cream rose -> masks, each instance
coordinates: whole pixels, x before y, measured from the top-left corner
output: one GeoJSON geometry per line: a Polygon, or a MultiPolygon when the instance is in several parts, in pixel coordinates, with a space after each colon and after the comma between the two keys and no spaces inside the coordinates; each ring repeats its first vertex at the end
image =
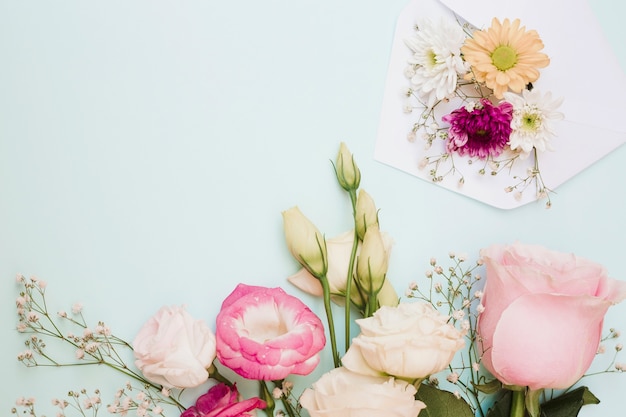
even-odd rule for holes
{"type": "Polygon", "coordinates": [[[344,367],[336,368],[325,374],[310,388],[304,391],[300,398],[300,405],[309,412],[311,417],[375,417],[383,415],[387,417],[417,417],[420,411],[425,408],[425,403],[415,400],[416,388],[405,381],[395,379],[391,377],[380,377],[364,375],[351,372],[344,367]]]}
{"type": "Polygon", "coordinates": [[[604,315],[610,306],[626,298],[626,283],[608,278],[605,267],[570,254],[555,252],[539,246],[516,243],[510,246],[495,245],[485,249],[481,253],[486,269],[486,282],[482,301],[484,309],[478,319],[478,332],[482,341],[483,353],[482,364],[504,384],[526,386],[533,390],[544,388],[567,388],[576,382],[587,370],[595,356],[600,340],[604,315]]]}
{"type": "Polygon", "coordinates": [[[464,334],[448,323],[448,317],[440,314],[430,304],[417,303],[402,303],[395,307],[382,307],[371,317],[355,321],[361,327],[361,334],[355,338],[347,352],[342,359],[342,364],[351,371],[367,375],[381,376],[388,375],[409,380],[420,379],[440,371],[449,365],[454,355],[464,344],[464,334]]]}
{"type": "Polygon", "coordinates": [[[149,381],[162,385],[168,388],[186,388],[199,386],[207,380],[209,375],[207,370],[211,365],[216,355],[216,338],[207,325],[202,321],[194,319],[183,307],[163,307],[145,323],[133,341],[134,354],[136,359],[135,364],[149,381]]]}

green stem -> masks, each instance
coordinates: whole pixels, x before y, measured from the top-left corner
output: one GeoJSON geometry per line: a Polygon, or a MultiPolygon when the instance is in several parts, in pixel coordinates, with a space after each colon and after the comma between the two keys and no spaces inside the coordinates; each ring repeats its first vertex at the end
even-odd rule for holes
{"type": "Polygon", "coordinates": [[[524,390],[513,390],[512,393],[512,399],[511,404],[510,417],[524,417],[525,413],[525,394],[524,390]]]}
{"type": "Polygon", "coordinates": [[[378,303],[377,296],[378,292],[373,292],[370,287],[371,292],[369,294],[367,306],[366,318],[371,317],[377,309],[378,307],[378,303]]]}
{"type": "Polygon", "coordinates": [[[334,364],[335,368],[339,367],[341,366],[338,352],[337,347],[334,324],[330,299],[330,291],[327,277],[325,276],[319,277],[319,278],[323,288],[323,295],[325,311],[328,323],[331,346],[334,364]]]}
{"type": "Polygon", "coordinates": [[[259,380],[260,392],[259,396],[266,402],[266,406],[263,411],[266,413],[267,417],[273,417],[275,406],[274,400],[272,394],[269,389],[265,380],[259,380]]]}
{"type": "Polygon", "coordinates": [[[354,237],[350,260],[348,266],[348,271],[346,279],[345,304],[344,319],[345,351],[347,351],[351,343],[351,323],[350,319],[351,311],[351,290],[353,278],[353,271],[359,239],[356,227],[357,220],[356,219],[356,194],[355,190],[350,190],[349,193],[352,205],[354,222],[355,227],[354,230],[354,237]]]}
{"type": "Polygon", "coordinates": [[[210,367],[208,369],[209,377],[227,385],[227,386],[232,387],[233,383],[225,377],[217,370],[216,366],[212,363],[210,367]]]}

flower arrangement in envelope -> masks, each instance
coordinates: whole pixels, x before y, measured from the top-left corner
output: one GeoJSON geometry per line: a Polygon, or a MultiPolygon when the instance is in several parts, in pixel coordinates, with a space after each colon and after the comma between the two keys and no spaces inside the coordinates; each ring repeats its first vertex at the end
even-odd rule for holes
{"type": "Polygon", "coordinates": [[[412,0],[402,12],[398,20],[391,56],[375,153],[377,160],[449,189],[499,208],[511,209],[536,200],[544,200],[547,208],[551,206],[550,194],[555,188],[619,146],[626,140],[626,128],[615,124],[621,107],[618,102],[626,93],[626,78],[585,0],[540,2],[536,0],[522,2],[487,0],[412,0]],[[593,51],[593,59],[582,60],[580,51],[593,51]]]}

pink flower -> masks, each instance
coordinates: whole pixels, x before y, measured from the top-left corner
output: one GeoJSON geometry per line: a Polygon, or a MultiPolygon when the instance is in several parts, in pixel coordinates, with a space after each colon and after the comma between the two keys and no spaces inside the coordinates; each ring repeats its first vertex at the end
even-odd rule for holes
{"type": "Polygon", "coordinates": [[[498,156],[502,151],[509,140],[512,129],[510,125],[513,115],[513,106],[507,102],[501,102],[499,106],[494,106],[488,99],[481,99],[479,103],[462,107],[443,117],[442,120],[450,124],[448,132],[448,140],[446,147],[449,152],[457,152],[461,155],[467,155],[484,159],[490,156],[498,156]]]}
{"type": "Polygon", "coordinates": [[[324,328],[319,318],[297,298],[289,295],[279,288],[269,288],[239,284],[236,288],[224,301],[220,312],[217,317],[216,335],[217,339],[217,357],[221,363],[245,378],[257,380],[280,380],[291,374],[307,375],[319,364],[319,352],[325,345],[324,328]]]}
{"type": "Polygon", "coordinates": [[[191,406],[181,414],[181,417],[224,417],[255,416],[251,411],[258,408],[262,409],[266,407],[266,403],[262,400],[256,397],[242,401],[238,400],[239,395],[236,386],[229,387],[225,384],[221,383],[210,388],[207,393],[200,396],[197,400],[195,406],[191,406]]]}
{"type": "Polygon", "coordinates": [[[604,316],[610,306],[626,299],[626,283],[608,278],[606,270],[602,266],[570,254],[555,252],[539,246],[516,243],[510,246],[495,245],[481,251],[487,270],[487,277],[483,299],[484,311],[479,317],[478,332],[482,339],[483,355],[482,361],[486,368],[504,384],[526,386],[533,390],[544,388],[566,388],[578,381],[590,365],[598,349],[604,316]]]}
{"type": "Polygon", "coordinates": [[[207,368],[211,366],[216,354],[216,342],[215,337],[207,325],[202,321],[196,320],[182,307],[163,307],[151,318],[146,322],[137,335],[133,342],[134,353],[136,358],[135,364],[148,380],[169,388],[173,387],[184,388],[195,387],[205,382],[209,376],[207,368]]]}

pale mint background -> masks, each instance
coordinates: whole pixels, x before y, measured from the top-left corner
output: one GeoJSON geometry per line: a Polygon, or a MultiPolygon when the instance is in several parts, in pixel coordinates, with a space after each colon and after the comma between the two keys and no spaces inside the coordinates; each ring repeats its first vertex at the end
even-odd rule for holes
{"type": "MultiPolygon", "coordinates": [[[[342,140],[351,148],[363,173],[362,185],[379,204],[382,227],[396,240],[389,275],[400,294],[411,280],[421,281],[431,255],[443,259],[451,249],[474,257],[482,246],[519,240],[581,255],[606,265],[612,276],[625,280],[626,220],[626,148],[621,148],[559,188],[550,211],[535,203],[512,211],[501,211],[434,186],[372,160],[394,21],[407,0],[135,1],[0,1],[0,224],[0,366],[1,370],[0,415],[7,415],[17,396],[36,396],[42,413],[54,415],[49,399],[64,396],[67,389],[102,388],[104,402],[123,381],[103,369],[85,370],[26,369],[13,358],[24,348],[14,326],[15,274],[35,275],[48,282],[51,310],[68,309],[75,301],[83,301],[89,321],[105,320],[117,334],[131,340],[141,324],[163,304],[186,304],[191,313],[212,323],[222,299],[239,283],[284,287],[290,294],[302,295],[285,281],[297,268],[283,243],[281,211],[297,204],[329,237],[350,228],[349,203],[335,183],[331,163],[342,140]]],[[[622,416],[625,408],[626,374],[590,378],[586,382],[602,400],[601,406],[588,407],[580,416],[622,416]]],[[[613,0],[595,0],[592,5],[624,68],[626,63],[624,7],[613,0]]],[[[626,330],[626,302],[610,310],[605,324],[626,330]]],[[[593,77],[602,77],[601,69],[571,88],[593,88],[593,77]]],[[[319,300],[302,297],[316,311],[323,314],[319,300]]],[[[580,50],[580,60],[593,60],[594,51],[580,50]]],[[[255,393],[256,385],[241,385],[245,393],[255,393]]]]}

